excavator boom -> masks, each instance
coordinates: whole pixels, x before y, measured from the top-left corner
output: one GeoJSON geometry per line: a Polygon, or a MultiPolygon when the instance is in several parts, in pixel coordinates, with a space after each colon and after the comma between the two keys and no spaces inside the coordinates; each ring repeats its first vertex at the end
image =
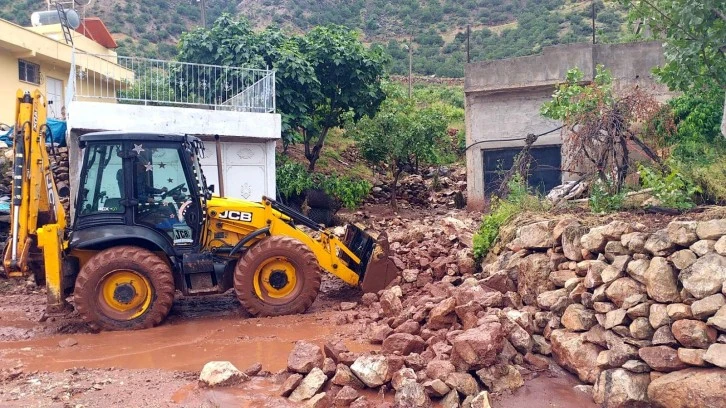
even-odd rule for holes
{"type": "Polygon", "coordinates": [[[65,210],[59,202],[59,189],[66,195],[69,189],[64,185],[59,188],[54,179],[45,142],[47,133],[45,100],[38,89],[31,93],[18,90],[16,94],[16,121],[13,145],[14,153],[12,190],[11,220],[12,224],[9,242],[6,246],[3,262],[4,269],[8,276],[19,277],[33,273],[37,280],[43,280],[48,276],[48,284],[49,306],[62,304],[62,288],[54,286],[60,284],[63,242],[66,224],[65,210]]]}

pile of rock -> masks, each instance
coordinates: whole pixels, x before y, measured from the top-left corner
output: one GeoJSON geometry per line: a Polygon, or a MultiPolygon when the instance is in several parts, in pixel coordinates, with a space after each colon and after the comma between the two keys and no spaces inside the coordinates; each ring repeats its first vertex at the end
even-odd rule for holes
{"type": "Polygon", "coordinates": [[[399,283],[405,294],[413,290],[422,288],[428,283],[441,280],[445,276],[463,276],[472,275],[475,271],[476,264],[473,260],[471,246],[476,225],[473,220],[448,216],[443,217],[425,217],[417,221],[416,225],[411,225],[410,221],[399,219],[392,219],[381,225],[377,225],[375,229],[390,231],[389,236],[393,261],[402,272],[399,283]]]}
{"type": "MultiPolygon", "coordinates": [[[[425,343],[420,337],[416,339],[398,339],[399,352],[386,354],[391,350],[385,350],[381,353],[352,353],[340,342],[327,342],[323,349],[314,344],[302,341],[296,343],[288,359],[287,376],[281,390],[281,395],[294,402],[304,402],[306,407],[347,407],[358,408],[391,406],[391,403],[374,403],[360,392],[365,389],[379,389],[381,393],[395,392],[395,407],[432,407],[432,398],[444,398],[444,407],[459,407],[461,396],[466,396],[466,405],[475,408],[489,407],[489,395],[470,374],[456,372],[451,362],[441,359],[433,359],[427,365],[422,356],[416,352],[425,349],[425,343]]],[[[493,350],[485,354],[494,354],[493,350]]]]}
{"type": "Polygon", "coordinates": [[[618,221],[592,228],[582,226],[575,218],[539,222],[521,227],[496,262],[484,266],[482,283],[502,290],[515,290],[523,303],[518,312],[532,317],[534,332],[543,345],[550,340],[552,355],[558,364],[576,374],[584,382],[594,385],[593,395],[596,402],[606,407],[637,406],[683,407],[688,406],[726,406],[726,312],[726,219],[706,221],[673,221],[665,228],[649,234],[643,224],[618,221]]]}
{"type": "MultiPolygon", "coordinates": [[[[422,175],[415,174],[402,177],[397,186],[396,196],[400,205],[407,206],[429,208],[461,208],[465,207],[467,185],[465,168],[432,167],[424,171],[422,175]]],[[[368,202],[378,204],[384,204],[390,202],[392,192],[389,183],[379,183],[374,186],[368,202]]]]}

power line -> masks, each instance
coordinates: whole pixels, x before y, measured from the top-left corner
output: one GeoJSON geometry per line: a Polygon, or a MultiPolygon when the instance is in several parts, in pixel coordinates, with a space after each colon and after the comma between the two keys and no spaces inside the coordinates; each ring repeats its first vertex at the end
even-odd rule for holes
{"type": "Polygon", "coordinates": [[[528,134],[527,136],[519,138],[501,139],[497,139],[483,140],[475,142],[469,145],[465,149],[465,151],[476,145],[486,143],[502,142],[515,141],[527,140],[533,138],[535,140],[540,137],[557,131],[563,129],[564,125],[558,127],[543,133],[537,134],[538,135],[532,134],[528,134]]]}

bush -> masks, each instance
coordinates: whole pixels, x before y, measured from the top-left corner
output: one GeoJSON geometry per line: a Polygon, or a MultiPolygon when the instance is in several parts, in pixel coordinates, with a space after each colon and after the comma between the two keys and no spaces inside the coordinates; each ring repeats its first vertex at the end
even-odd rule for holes
{"type": "Polygon", "coordinates": [[[478,264],[484,258],[494,245],[499,237],[501,227],[507,223],[514,216],[524,211],[542,211],[547,209],[547,203],[538,196],[533,194],[527,185],[526,181],[520,177],[516,176],[508,183],[509,194],[503,200],[493,196],[491,203],[491,212],[482,218],[482,223],[478,231],[473,238],[473,255],[478,264]]]}
{"type": "Polygon", "coordinates": [[[641,165],[640,168],[640,175],[643,186],[653,190],[653,195],[659,202],[659,206],[681,210],[689,209],[695,207],[695,199],[696,195],[702,192],[701,188],[689,178],[683,175],[677,168],[677,163],[671,163],[671,169],[668,173],[641,165]]]}
{"type": "Polygon", "coordinates": [[[303,164],[278,157],[278,166],[276,170],[277,182],[277,190],[284,200],[289,200],[304,194],[309,190],[317,189],[323,191],[346,208],[354,208],[362,202],[369,193],[372,187],[369,182],[341,176],[336,174],[327,175],[318,173],[310,174],[303,164]]]}
{"type": "Polygon", "coordinates": [[[614,212],[620,210],[623,206],[626,192],[622,191],[613,194],[612,191],[615,191],[614,186],[610,185],[603,185],[604,183],[597,179],[590,188],[590,196],[588,200],[588,204],[592,212],[600,214],[614,212]]]}

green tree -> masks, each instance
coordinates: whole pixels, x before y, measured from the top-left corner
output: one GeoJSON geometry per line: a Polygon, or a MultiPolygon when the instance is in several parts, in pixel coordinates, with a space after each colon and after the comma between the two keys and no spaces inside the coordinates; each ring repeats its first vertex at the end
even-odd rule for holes
{"type": "Polygon", "coordinates": [[[346,120],[359,121],[363,116],[375,114],[385,96],[380,84],[384,71],[385,57],[380,47],[365,48],[355,32],[340,26],[317,27],[303,36],[289,35],[274,26],[256,34],[247,20],[237,21],[227,14],[223,14],[209,29],[199,28],[183,35],[179,45],[179,59],[188,62],[261,68],[270,67],[276,71],[276,97],[277,107],[282,116],[283,142],[285,146],[301,139],[305,147],[305,155],[309,162],[308,170],[313,171],[330,129],[341,125],[346,120]]]}
{"type": "Polygon", "coordinates": [[[400,88],[390,85],[387,89],[388,97],[375,117],[362,119],[350,131],[358,141],[358,147],[363,157],[370,163],[388,167],[392,175],[391,190],[391,206],[395,209],[397,205],[396,201],[397,185],[402,173],[413,169],[416,163],[436,163],[449,145],[447,138],[448,119],[438,104],[420,108],[404,97],[400,88]]]}

